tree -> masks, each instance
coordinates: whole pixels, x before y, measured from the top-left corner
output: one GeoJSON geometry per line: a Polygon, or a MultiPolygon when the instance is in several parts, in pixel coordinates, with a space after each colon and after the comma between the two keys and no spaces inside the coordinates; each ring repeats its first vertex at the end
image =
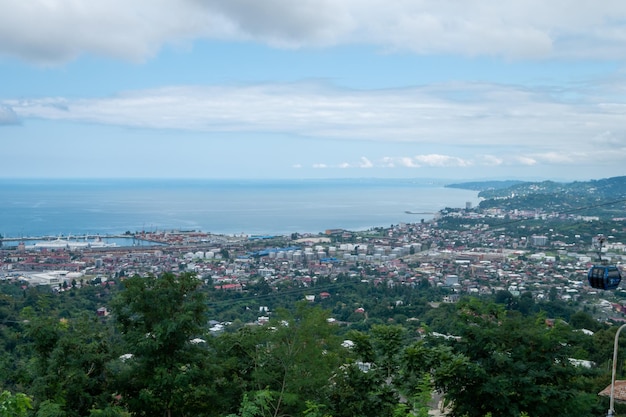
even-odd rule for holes
{"type": "Polygon", "coordinates": [[[334,417],[391,417],[398,403],[398,397],[392,386],[385,381],[383,372],[378,372],[374,369],[362,369],[356,362],[342,366],[333,376],[328,389],[328,399],[330,403],[330,414],[334,417]]]}
{"type": "Polygon", "coordinates": [[[557,292],[556,288],[553,286],[551,286],[549,290],[549,301],[553,302],[557,300],[558,293],[557,292]]]}
{"type": "Polygon", "coordinates": [[[59,379],[60,394],[64,408],[68,416],[75,415],[87,415],[92,408],[101,407],[106,407],[112,396],[111,388],[107,379],[107,364],[116,353],[116,344],[109,324],[100,322],[95,315],[88,317],[78,317],[62,322],[62,330],[61,337],[51,356],[49,374],[56,374],[59,379]]]}
{"type": "Polygon", "coordinates": [[[63,408],[61,404],[48,400],[41,403],[35,417],[67,417],[67,415],[63,408]]]}
{"type": "Polygon", "coordinates": [[[396,325],[375,325],[371,327],[372,341],[372,345],[376,354],[378,366],[383,370],[385,379],[391,378],[395,375],[399,365],[399,356],[404,344],[405,330],[402,326],[396,325]]]}
{"type": "Polygon", "coordinates": [[[266,326],[240,332],[245,338],[233,338],[240,341],[231,349],[240,367],[237,377],[251,378],[242,384],[250,388],[246,398],[258,398],[259,393],[264,392],[263,398],[268,404],[264,415],[278,416],[285,415],[299,415],[307,408],[306,400],[321,404],[327,401],[324,392],[329,380],[338,367],[342,359],[340,341],[336,335],[336,327],[328,323],[329,312],[305,302],[299,302],[294,313],[283,310],[278,310],[274,319],[266,326]]]}
{"type": "Polygon", "coordinates": [[[578,329],[585,329],[593,331],[600,330],[601,326],[591,315],[583,311],[578,311],[571,315],[570,320],[570,324],[573,328],[578,329]]]}
{"type": "Polygon", "coordinates": [[[340,348],[340,342],[336,334],[336,327],[328,323],[329,312],[312,306],[305,302],[299,302],[294,314],[290,316],[286,311],[279,311],[277,317],[281,324],[270,337],[272,360],[278,371],[276,382],[280,381],[279,390],[285,398],[285,393],[297,395],[297,401],[293,409],[302,410],[306,400],[320,401],[324,398],[319,394],[340,363],[341,357],[338,352],[340,348]]]}
{"type": "Polygon", "coordinates": [[[459,310],[460,318],[465,325],[461,329],[460,340],[451,344],[456,359],[443,361],[434,374],[436,386],[445,392],[445,397],[451,406],[453,416],[481,417],[488,413],[499,416],[519,416],[523,411],[535,417],[572,414],[592,415],[599,410],[595,393],[586,392],[587,370],[575,367],[569,360],[573,349],[569,342],[572,331],[568,326],[557,323],[553,328],[547,327],[542,316],[527,318],[516,312],[507,314],[495,305],[481,303],[476,300],[460,303],[459,310]]]}
{"type": "Polygon", "coordinates": [[[406,416],[407,415],[413,417],[428,417],[430,408],[429,403],[432,398],[433,385],[429,374],[424,374],[417,385],[415,393],[410,397],[406,403],[399,403],[394,410],[394,417],[406,416]]]}
{"type": "Polygon", "coordinates": [[[22,393],[12,394],[6,390],[0,393],[0,417],[25,417],[32,406],[30,397],[22,393]]]}
{"type": "Polygon", "coordinates": [[[517,310],[525,316],[526,316],[534,312],[535,303],[533,297],[532,292],[526,291],[521,294],[517,303],[517,310]]]}
{"type": "Polygon", "coordinates": [[[369,333],[352,330],[346,335],[354,344],[350,351],[355,360],[346,364],[333,376],[329,389],[330,408],[334,417],[344,417],[356,415],[366,417],[387,417],[405,415],[415,412],[423,406],[418,404],[420,396],[414,393],[418,387],[421,376],[412,379],[406,371],[407,357],[406,353],[407,334],[406,329],[398,325],[374,324],[369,333]],[[399,404],[400,394],[408,393],[413,401],[408,405],[399,404]]]}
{"type": "Polygon", "coordinates": [[[506,290],[498,290],[495,294],[494,301],[498,304],[504,305],[507,309],[511,309],[514,304],[514,298],[511,292],[506,290]]]}
{"type": "Polygon", "coordinates": [[[202,335],[206,319],[205,315],[206,307],[204,295],[198,289],[200,282],[193,274],[185,273],[178,275],[167,273],[159,277],[151,276],[145,278],[136,276],[124,281],[124,290],[118,294],[112,305],[117,325],[122,335],[127,360],[114,363],[122,401],[133,415],[144,416],[201,415],[199,409],[206,406],[200,392],[207,387],[207,375],[203,368],[205,362],[203,347],[192,341],[202,335]]]}
{"type": "Polygon", "coordinates": [[[83,316],[60,320],[53,317],[33,316],[27,325],[25,334],[28,341],[25,347],[30,351],[32,359],[29,363],[23,376],[23,383],[27,384],[35,400],[37,415],[85,416],[93,407],[105,407],[110,400],[111,394],[106,378],[106,365],[114,352],[111,332],[109,326],[100,322],[94,317],[83,316]]]}

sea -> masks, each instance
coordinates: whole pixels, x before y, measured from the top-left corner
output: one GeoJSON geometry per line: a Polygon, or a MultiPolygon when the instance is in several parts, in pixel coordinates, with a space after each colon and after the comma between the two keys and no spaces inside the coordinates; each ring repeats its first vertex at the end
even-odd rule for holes
{"type": "Polygon", "coordinates": [[[193,230],[226,235],[284,235],[294,233],[319,233],[329,229],[343,229],[356,231],[402,223],[415,223],[431,220],[438,211],[447,207],[464,207],[478,204],[479,199],[476,191],[445,187],[446,182],[441,180],[409,179],[365,179],[245,180],[223,179],[209,180],[67,179],[0,179],[0,235],[9,238],[37,237],[42,236],[113,235],[139,231],[154,232],[172,230],[193,230]]]}

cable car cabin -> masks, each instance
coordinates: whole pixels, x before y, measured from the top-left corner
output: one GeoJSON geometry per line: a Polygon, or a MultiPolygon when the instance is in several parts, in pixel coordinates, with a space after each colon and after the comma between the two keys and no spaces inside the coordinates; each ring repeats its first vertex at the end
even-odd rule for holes
{"type": "Polygon", "coordinates": [[[593,265],[588,272],[588,281],[591,287],[598,289],[609,290],[617,289],[621,281],[621,274],[619,268],[613,265],[593,265]]]}

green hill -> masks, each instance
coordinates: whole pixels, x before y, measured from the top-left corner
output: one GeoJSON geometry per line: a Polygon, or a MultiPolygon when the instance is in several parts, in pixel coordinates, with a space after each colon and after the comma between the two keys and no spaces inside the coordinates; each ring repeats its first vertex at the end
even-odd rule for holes
{"type": "Polygon", "coordinates": [[[626,217],[626,176],[621,176],[602,179],[564,183],[551,181],[529,182],[512,180],[494,181],[480,181],[450,184],[445,187],[479,191],[478,196],[484,200],[479,204],[480,209],[499,208],[506,210],[537,210],[560,213],[575,212],[587,216],[598,216],[606,218],[626,217]]]}

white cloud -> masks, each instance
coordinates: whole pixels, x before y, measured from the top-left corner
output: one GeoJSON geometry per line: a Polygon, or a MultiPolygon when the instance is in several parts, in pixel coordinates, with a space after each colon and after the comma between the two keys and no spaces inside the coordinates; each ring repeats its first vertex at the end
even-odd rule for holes
{"type": "Polygon", "coordinates": [[[481,155],[480,158],[480,163],[481,165],[492,166],[496,166],[501,165],[505,162],[503,158],[492,155],[481,155]]]}
{"type": "Polygon", "coordinates": [[[87,2],[68,0],[35,0],[26,2],[18,0],[0,0],[2,10],[12,12],[0,14],[0,53],[42,63],[57,63],[70,60],[82,54],[93,54],[137,61],[142,60],[154,54],[166,43],[196,38],[210,28],[224,32],[229,24],[220,21],[219,16],[196,12],[201,9],[191,1],[157,0],[141,0],[130,2],[119,0],[94,0],[87,2]]]}
{"type": "Polygon", "coordinates": [[[622,146],[626,145],[626,136],[623,132],[619,137],[610,131],[606,131],[602,133],[591,139],[591,141],[599,146],[622,146]]]}
{"type": "Polygon", "coordinates": [[[538,161],[532,158],[523,156],[513,158],[520,164],[529,166],[536,165],[538,161]]]}
{"type": "Polygon", "coordinates": [[[619,161],[623,161],[626,156],[626,147],[597,147],[596,149],[592,149],[582,152],[576,148],[540,153],[530,154],[526,156],[529,160],[539,163],[551,165],[562,165],[580,166],[601,163],[613,164],[619,161]]]}
{"type": "Polygon", "coordinates": [[[420,166],[413,158],[409,157],[401,157],[397,159],[397,162],[400,166],[412,168],[419,168],[420,166]]]}
{"type": "Polygon", "coordinates": [[[447,155],[435,154],[430,154],[426,155],[421,155],[415,156],[415,160],[421,165],[437,167],[464,167],[471,166],[472,163],[464,159],[447,155]]]}
{"type": "MultiPolygon", "coordinates": [[[[572,163],[576,161],[576,154],[569,152],[548,152],[541,154],[534,154],[531,159],[537,161],[543,161],[552,164],[572,163]]],[[[584,158],[587,156],[579,155],[584,158]]]]}
{"type": "Polygon", "coordinates": [[[386,50],[400,50],[426,54],[450,54],[500,56],[514,59],[533,58],[551,58],[614,59],[622,57],[626,43],[626,3],[620,0],[577,0],[574,5],[570,0],[515,0],[500,2],[444,0],[436,1],[392,0],[232,0],[92,0],[85,2],[70,0],[0,0],[1,9],[9,12],[0,14],[0,54],[40,63],[62,63],[85,53],[138,61],[148,58],[166,44],[183,44],[198,39],[243,40],[290,48],[364,43],[377,45],[386,50]]]}
{"type": "Polygon", "coordinates": [[[449,168],[462,169],[476,167],[517,166],[524,166],[540,164],[566,164],[570,162],[580,163],[581,155],[546,153],[544,154],[533,154],[532,156],[508,155],[501,157],[496,157],[492,155],[476,155],[472,158],[461,158],[457,156],[440,154],[428,154],[413,156],[386,156],[378,158],[374,161],[363,157],[361,161],[356,163],[342,162],[337,164],[330,162],[313,164],[314,168],[367,169],[377,169],[381,168],[402,170],[409,169],[449,168]]]}
{"type": "Polygon", "coordinates": [[[360,168],[371,168],[374,166],[372,162],[367,158],[365,157],[361,157],[359,165],[360,168]]]}
{"type": "Polygon", "coordinates": [[[335,167],[340,169],[361,168],[373,168],[374,164],[369,160],[365,157],[361,157],[358,163],[342,162],[336,165],[330,164],[315,164],[314,167],[319,168],[335,167]]]}
{"type": "Polygon", "coordinates": [[[232,30],[228,35],[233,37],[262,42],[279,47],[297,47],[309,45],[320,45],[335,44],[345,34],[349,33],[358,24],[350,8],[357,6],[345,1],[327,0],[300,0],[296,2],[289,0],[265,0],[261,2],[253,0],[203,0],[202,5],[203,12],[212,15],[218,15],[227,22],[232,30]]]}
{"type": "MultiPolygon", "coordinates": [[[[490,84],[459,83],[389,90],[359,90],[335,88],[325,84],[307,83],[211,87],[185,86],[126,92],[113,97],[95,98],[50,98],[11,100],[0,100],[0,121],[7,123],[25,119],[39,119],[69,122],[89,123],[151,129],[168,129],[212,133],[232,132],[253,137],[257,134],[279,134],[290,137],[344,141],[393,143],[399,146],[417,145],[423,153],[417,156],[395,155],[369,155],[349,164],[353,167],[370,168],[374,166],[418,168],[422,166],[441,167],[497,166],[511,164],[531,165],[541,163],[576,164],[595,154],[599,164],[605,158],[613,158],[624,145],[626,130],[618,97],[608,102],[606,91],[612,91],[612,86],[586,86],[585,94],[572,89],[562,95],[585,96],[580,102],[560,101],[545,90],[490,84]],[[463,101],[454,99],[459,95],[464,96],[463,101]]],[[[359,158],[351,155],[341,159],[359,158]]],[[[336,161],[328,166],[338,166],[336,161]]],[[[208,142],[214,135],[207,135],[208,142]]]]}
{"type": "Polygon", "coordinates": [[[395,168],[396,164],[395,163],[394,158],[390,157],[383,157],[381,161],[381,166],[385,168],[395,168]]]}
{"type": "Polygon", "coordinates": [[[161,129],[178,129],[208,132],[276,132],[324,138],[460,145],[502,146],[508,144],[546,149],[575,144],[583,148],[593,146],[590,140],[602,132],[611,131],[613,136],[624,135],[623,113],[609,110],[605,103],[586,102],[580,105],[557,101],[544,92],[498,85],[476,84],[367,91],[336,89],[325,85],[300,83],[285,85],[273,84],[218,87],[175,87],[124,93],[113,97],[86,99],[47,98],[28,100],[6,100],[0,103],[19,117],[94,123],[161,129]],[[474,99],[460,102],[446,97],[451,88],[461,94],[468,92],[474,99]]]}
{"type": "Polygon", "coordinates": [[[13,110],[10,106],[4,106],[0,104],[0,126],[3,125],[7,125],[18,124],[19,120],[17,116],[13,110]]]}

